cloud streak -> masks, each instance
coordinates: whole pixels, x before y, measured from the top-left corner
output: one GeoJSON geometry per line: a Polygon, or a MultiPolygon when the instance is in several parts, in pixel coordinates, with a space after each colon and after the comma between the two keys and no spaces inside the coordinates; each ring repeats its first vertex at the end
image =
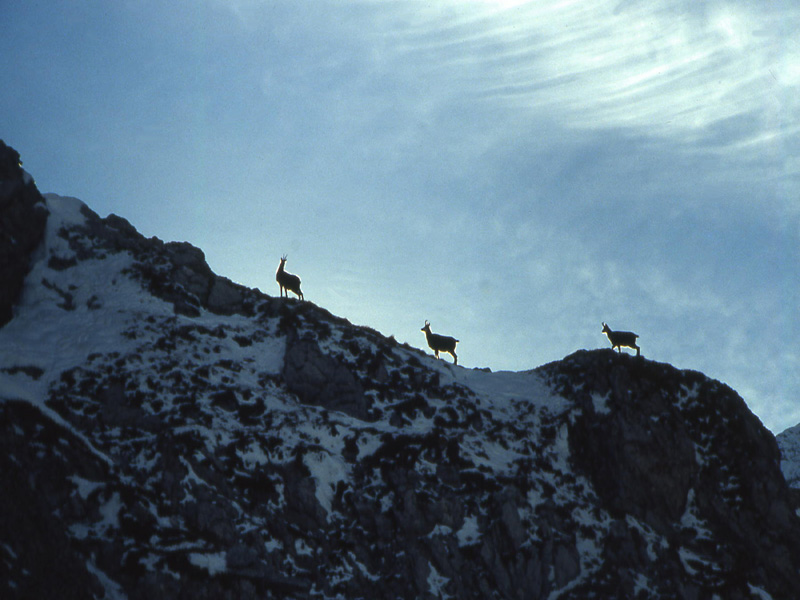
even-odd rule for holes
{"type": "Polygon", "coordinates": [[[403,13],[371,33],[384,39],[382,55],[394,53],[394,60],[413,64],[417,75],[424,74],[475,98],[504,103],[521,111],[544,112],[568,126],[589,129],[627,127],[692,143],[702,143],[709,129],[737,116],[751,115],[754,125],[748,130],[740,130],[727,144],[759,144],[794,135],[799,126],[786,117],[799,109],[800,47],[773,33],[800,26],[798,10],[787,5],[756,5],[742,3],[602,2],[532,2],[505,9],[491,3],[445,2],[427,10],[414,2],[395,9],[403,13]]]}

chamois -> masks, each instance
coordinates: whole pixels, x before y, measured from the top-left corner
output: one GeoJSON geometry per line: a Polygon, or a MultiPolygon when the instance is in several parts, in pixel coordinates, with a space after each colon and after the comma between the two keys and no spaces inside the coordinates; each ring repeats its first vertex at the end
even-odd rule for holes
{"type": "Polygon", "coordinates": [[[288,256],[284,255],[280,260],[280,264],[276,273],[276,280],[279,284],[280,288],[281,298],[285,290],[287,299],[289,291],[293,292],[301,300],[305,299],[300,288],[301,283],[301,279],[296,275],[289,273],[284,270],[284,266],[288,256]]]}
{"type": "Polygon", "coordinates": [[[425,324],[421,331],[425,332],[427,342],[429,346],[434,352],[437,359],[439,358],[439,352],[446,352],[451,354],[454,359],[454,364],[457,364],[457,356],[455,352],[455,347],[459,340],[448,336],[432,333],[430,328],[430,324],[426,319],[425,324]]]}
{"type": "Polygon", "coordinates": [[[606,334],[609,340],[612,344],[612,350],[616,347],[621,354],[621,347],[628,347],[636,350],[638,356],[640,356],[640,347],[636,344],[636,340],[639,336],[635,333],[624,331],[612,331],[605,322],[603,325],[602,333],[606,334]]]}

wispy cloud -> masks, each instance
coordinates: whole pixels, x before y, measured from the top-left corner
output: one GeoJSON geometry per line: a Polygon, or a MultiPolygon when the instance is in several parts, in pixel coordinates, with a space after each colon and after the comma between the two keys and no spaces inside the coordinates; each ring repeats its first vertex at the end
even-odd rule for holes
{"type": "Polygon", "coordinates": [[[282,95],[296,87],[298,103],[324,107],[326,126],[380,136],[360,136],[385,147],[389,139],[412,149],[435,122],[439,133],[456,114],[472,123],[462,127],[452,147],[487,146],[510,132],[544,122],[577,131],[621,129],[683,145],[687,152],[736,153],[737,161],[756,161],[761,153],[771,150],[785,155],[781,173],[770,173],[772,177],[798,177],[800,166],[789,158],[797,154],[800,126],[800,43],[786,32],[800,30],[800,8],[791,3],[762,5],[742,2],[611,1],[472,2],[452,0],[436,2],[313,2],[304,9],[286,10],[287,3],[258,0],[212,0],[229,8],[248,31],[258,30],[263,39],[284,49],[279,61],[264,55],[262,86],[267,94],[280,87],[282,95]],[[488,129],[482,137],[480,122],[488,129]]]}
{"type": "Polygon", "coordinates": [[[739,115],[755,114],[757,129],[741,132],[740,142],[796,132],[796,124],[782,123],[775,111],[794,112],[800,105],[795,92],[800,84],[800,44],[789,45],[779,33],[800,26],[800,10],[788,6],[756,5],[742,3],[698,2],[534,2],[506,8],[500,3],[443,3],[446,7],[419,11],[419,6],[412,2],[405,17],[392,23],[393,50],[404,53],[438,77],[462,78],[458,88],[481,97],[504,101],[523,109],[546,109],[567,124],[578,127],[646,127],[651,133],[695,137],[705,128],[739,115]]]}

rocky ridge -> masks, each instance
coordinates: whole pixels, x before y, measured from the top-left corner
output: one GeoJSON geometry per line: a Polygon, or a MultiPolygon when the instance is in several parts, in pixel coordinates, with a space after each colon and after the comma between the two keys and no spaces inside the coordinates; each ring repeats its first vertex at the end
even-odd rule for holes
{"type": "Polygon", "coordinates": [[[21,285],[8,306],[13,316],[0,331],[0,459],[4,493],[0,495],[0,572],[4,597],[117,598],[787,598],[799,587],[800,523],[781,469],[775,440],[732,389],[701,374],[606,350],[582,351],[529,372],[511,373],[455,367],[367,328],[358,327],[310,303],[271,297],[211,273],[199,248],[145,238],[120,216],[101,218],[77,200],[40,196],[8,148],[0,172],[0,223],[10,239],[31,241],[6,245],[1,278],[21,285]],[[17,214],[33,215],[34,226],[17,229],[17,214]]]}

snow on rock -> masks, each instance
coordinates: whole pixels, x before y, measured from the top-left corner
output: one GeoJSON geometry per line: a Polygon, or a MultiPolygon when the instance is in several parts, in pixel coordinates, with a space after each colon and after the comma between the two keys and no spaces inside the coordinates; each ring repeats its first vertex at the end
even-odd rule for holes
{"type": "Polygon", "coordinates": [[[226,556],[224,552],[219,552],[215,553],[189,553],[189,562],[194,565],[208,571],[208,574],[213,576],[222,573],[227,569],[226,556]]]}
{"type": "Polygon", "coordinates": [[[332,511],[333,498],[339,483],[349,480],[349,469],[347,464],[339,455],[333,455],[325,450],[304,454],[303,460],[316,484],[316,491],[315,495],[320,505],[325,511],[329,519],[332,511]]]}
{"type": "Polygon", "coordinates": [[[782,456],[781,468],[787,482],[794,488],[800,488],[800,424],[781,432],[777,437],[778,444],[780,448],[782,456]]]}
{"type": "Polygon", "coordinates": [[[469,516],[464,518],[463,525],[458,531],[456,535],[460,546],[467,546],[472,545],[478,542],[480,537],[480,532],[477,517],[475,516],[469,516]]]}
{"type": "MultiPolygon", "coordinates": [[[[0,463],[5,493],[0,496],[0,593],[3,597],[256,598],[619,598],[789,597],[800,584],[795,566],[800,546],[800,524],[781,471],[776,443],[733,390],[702,375],[607,350],[585,351],[521,374],[454,367],[370,329],[357,327],[313,304],[263,295],[211,273],[199,248],[145,238],[120,216],[99,217],[78,200],[49,195],[44,202],[24,175],[0,166],[20,181],[1,189],[28,189],[27,203],[49,214],[38,241],[18,257],[19,290],[10,306],[13,316],[0,329],[0,463]]],[[[784,474],[793,456],[784,444],[784,474]]]]}

